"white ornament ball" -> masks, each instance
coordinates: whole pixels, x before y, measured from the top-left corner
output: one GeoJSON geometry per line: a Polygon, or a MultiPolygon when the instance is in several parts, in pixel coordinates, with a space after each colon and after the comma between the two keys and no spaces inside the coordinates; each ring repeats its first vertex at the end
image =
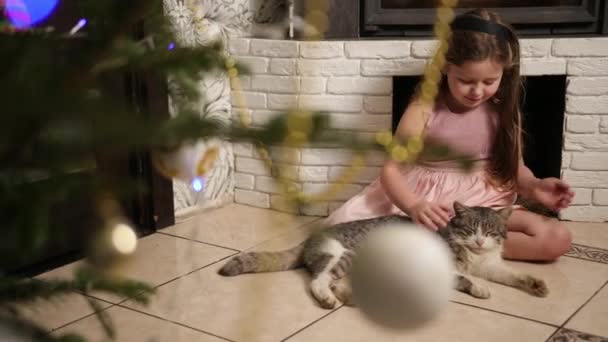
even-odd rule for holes
{"type": "Polygon", "coordinates": [[[419,327],[435,318],[448,303],[450,294],[454,283],[454,272],[452,256],[448,246],[437,234],[417,225],[404,223],[388,225],[370,233],[357,250],[353,260],[351,277],[354,302],[368,319],[384,327],[395,329],[409,329],[419,327]]]}

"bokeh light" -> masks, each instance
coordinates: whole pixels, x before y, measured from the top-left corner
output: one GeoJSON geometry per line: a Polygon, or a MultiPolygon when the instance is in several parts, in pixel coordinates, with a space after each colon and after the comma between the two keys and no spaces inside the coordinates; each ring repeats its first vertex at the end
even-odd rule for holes
{"type": "Polygon", "coordinates": [[[197,192],[199,192],[203,190],[204,186],[204,178],[200,177],[198,177],[192,180],[192,188],[197,192]]]}

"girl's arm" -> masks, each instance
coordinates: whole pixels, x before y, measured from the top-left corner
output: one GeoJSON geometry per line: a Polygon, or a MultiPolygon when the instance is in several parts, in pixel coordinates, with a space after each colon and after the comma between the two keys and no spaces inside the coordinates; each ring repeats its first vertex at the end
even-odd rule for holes
{"type": "Polygon", "coordinates": [[[522,197],[526,198],[531,199],[533,190],[538,186],[539,178],[535,177],[531,170],[526,166],[522,158],[520,158],[519,163],[517,178],[517,191],[522,197]]]}
{"type": "MultiPolygon", "coordinates": [[[[400,164],[389,158],[384,164],[380,178],[382,185],[390,200],[401,210],[409,214],[411,208],[419,199],[414,193],[407,188],[407,184],[401,175],[400,164]]],[[[418,101],[413,101],[408,106],[402,117],[396,130],[395,136],[402,139],[409,137],[420,136],[423,132],[426,121],[425,112],[429,113],[432,108],[430,105],[423,104],[418,101]]]]}
{"type": "MultiPolygon", "coordinates": [[[[389,159],[384,166],[380,177],[381,183],[387,195],[394,205],[406,213],[416,222],[434,230],[444,227],[449,221],[450,208],[444,204],[436,203],[432,203],[418,197],[414,192],[407,188],[408,184],[402,177],[399,163],[389,159]]],[[[403,116],[397,129],[396,136],[399,138],[414,137],[418,137],[422,135],[426,124],[426,113],[430,113],[431,107],[417,102],[412,102],[408,107],[403,116]]]]}
{"type": "Polygon", "coordinates": [[[569,206],[575,195],[568,183],[558,178],[551,177],[542,179],[536,178],[528,167],[527,168],[520,157],[517,179],[517,188],[519,194],[523,197],[537,202],[554,211],[558,211],[569,206]]]}

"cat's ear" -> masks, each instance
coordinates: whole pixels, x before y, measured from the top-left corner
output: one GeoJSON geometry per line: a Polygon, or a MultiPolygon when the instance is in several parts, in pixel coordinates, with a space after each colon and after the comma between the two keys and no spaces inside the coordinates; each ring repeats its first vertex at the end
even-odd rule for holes
{"type": "Polygon", "coordinates": [[[507,207],[500,209],[497,212],[501,218],[505,221],[509,218],[513,211],[513,209],[511,206],[507,206],[507,207]]]}
{"type": "Polygon", "coordinates": [[[454,201],[453,206],[456,215],[462,215],[468,211],[469,209],[470,208],[457,201],[454,201]]]}

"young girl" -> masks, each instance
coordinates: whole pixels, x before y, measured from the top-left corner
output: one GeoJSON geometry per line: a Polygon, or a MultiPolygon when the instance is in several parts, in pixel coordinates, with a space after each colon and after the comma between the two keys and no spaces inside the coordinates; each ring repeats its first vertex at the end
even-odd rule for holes
{"type": "MultiPolygon", "coordinates": [[[[511,28],[502,23],[496,14],[483,10],[475,10],[457,17],[452,24],[453,33],[450,39],[440,91],[434,106],[426,105],[415,99],[408,106],[395,132],[398,137],[419,136],[445,144],[455,150],[475,157],[474,171],[469,173],[460,170],[454,160],[423,160],[414,165],[404,166],[392,160],[386,162],[379,178],[333,213],[326,221],[330,224],[392,214],[408,215],[416,222],[435,230],[445,225],[453,215],[452,203],[457,200],[466,205],[498,208],[514,204],[517,195],[534,200],[555,211],[568,207],[574,195],[568,184],[557,178],[537,179],[524,164],[521,155],[521,119],[519,108],[521,90],[519,43],[511,28]]],[[[554,260],[569,250],[572,237],[565,226],[558,221],[524,210],[514,210],[507,222],[508,233],[504,253],[505,258],[525,260],[554,260]]]]}

